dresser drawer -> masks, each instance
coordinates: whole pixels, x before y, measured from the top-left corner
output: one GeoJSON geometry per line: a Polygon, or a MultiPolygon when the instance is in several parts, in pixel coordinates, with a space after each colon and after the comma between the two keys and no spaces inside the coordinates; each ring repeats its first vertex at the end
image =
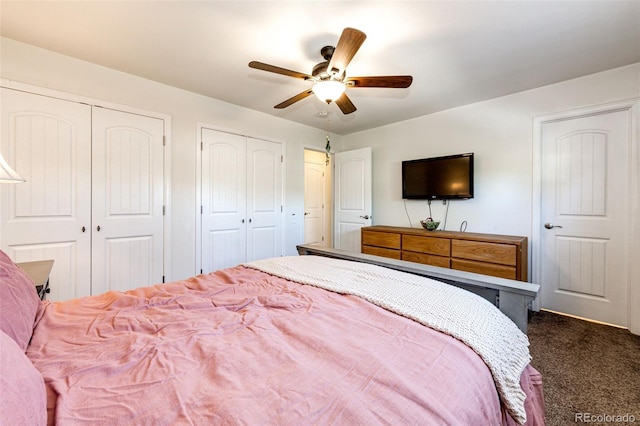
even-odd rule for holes
{"type": "Polygon", "coordinates": [[[381,247],[393,249],[400,249],[401,239],[401,235],[398,233],[363,231],[362,234],[362,245],[381,247]]]}
{"type": "Polygon", "coordinates": [[[451,269],[454,269],[463,271],[476,273],[510,279],[517,279],[515,267],[475,261],[458,259],[451,259],[451,269]]]}
{"type": "Polygon", "coordinates": [[[409,251],[450,257],[451,249],[451,240],[446,238],[439,238],[422,236],[412,235],[402,235],[402,247],[403,251],[409,251]]]}
{"type": "Polygon", "coordinates": [[[451,239],[451,256],[455,258],[475,260],[513,266],[517,266],[517,252],[516,245],[474,241],[451,239]]]}
{"type": "Polygon", "coordinates": [[[363,245],[362,248],[362,253],[390,258],[400,260],[401,256],[400,250],[396,250],[378,247],[373,246],[369,246],[363,245]]]}
{"type": "Polygon", "coordinates": [[[402,260],[446,268],[450,268],[450,257],[445,257],[439,256],[420,253],[414,252],[402,251],[402,260]]]}
{"type": "Polygon", "coordinates": [[[527,237],[450,231],[428,231],[421,228],[377,225],[361,229],[362,242],[361,249],[363,253],[424,264],[504,278],[527,281],[527,266],[528,246],[527,237]]]}

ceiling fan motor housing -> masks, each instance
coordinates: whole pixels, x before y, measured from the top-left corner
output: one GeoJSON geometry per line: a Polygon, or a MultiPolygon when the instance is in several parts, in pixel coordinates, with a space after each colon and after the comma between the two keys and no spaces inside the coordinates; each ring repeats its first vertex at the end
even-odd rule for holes
{"type": "Polygon", "coordinates": [[[333,56],[335,50],[335,46],[324,46],[321,50],[321,55],[326,60],[315,65],[312,71],[312,76],[316,78],[321,81],[324,80],[331,79],[339,81],[342,81],[342,78],[336,74],[340,71],[336,69],[332,72],[328,69],[330,61],[333,56]]]}
{"type": "Polygon", "coordinates": [[[329,60],[316,64],[313,68],[312,72],[312,76],[318,79],[318,80],[322,80],[329,79],[331,76],[329,72],[327,72],[328,64],[329,66],[329,60]]]}
{"type": "Polygon", "coordinates": [[[327,61],[329,61],[332,57],[335,50],[335,47],[333,46],[324,46],[321,50],[321,54],[323,58],[327,61]]]}

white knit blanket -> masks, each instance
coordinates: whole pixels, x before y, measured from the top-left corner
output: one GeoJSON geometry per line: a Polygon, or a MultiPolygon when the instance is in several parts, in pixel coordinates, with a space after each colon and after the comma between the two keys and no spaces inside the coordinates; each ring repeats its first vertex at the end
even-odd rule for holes
{"type": "Polygon", "coordinates": [[[524,405],[526,395],[520,386],[520,375],[531,359],[528,348],[529,340],[513,322],[488,301],[468,291],[428,278],[368,264],[316,256],[292,256],[261,260],[243,264],[248,267],[299,283],[311,285],[342,294],[356,295],[372,303],[454,337],[463,342],[477,353],[490,369],[501,399],[510,415],[521,425],[527,420],[524,405]]]}

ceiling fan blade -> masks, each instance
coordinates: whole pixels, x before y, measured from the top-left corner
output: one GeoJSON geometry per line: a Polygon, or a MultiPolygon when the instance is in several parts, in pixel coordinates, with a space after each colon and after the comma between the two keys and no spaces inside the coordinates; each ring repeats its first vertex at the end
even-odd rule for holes
{"type": "Polygon", "coordinates": [[[310,75],[303,73],[268,64],[256,61],[251,61],[248,65],[252,68],[265,71],[283,75],[301,79],[306,80],[314,78],[310,75]]]}
{"type": "Polygon", "coordinates": [[[345,92],[335,101],[337,105],[345,115],[348,114],[355,112],[357,109],[345,92]]]}
{"type": "Polygon", "coordinates": [[[274,107],[274,108],[279,109],[283,109],[309,96],[313,93],[312,89],[308,89],[290,98],[275,106],[274,107]]]}
{"type": "Polygon", "coordinates": [[[355,55],[366,38],[366,34],[354,28],[345,28],[332,55],[327,71],[330,72],[335,69],[337,70],[337,74],[340,75],[344,73],[347,66],[355,55]]]}
{"type": "Polygon", "coordinates": [[[345,84],[349,87],[367,87],[390,88],[408,88],[412,83],[412,76],[405,75],[403,76],[385,76],[363,77],[350,77],[345,80],[345,84]]]}

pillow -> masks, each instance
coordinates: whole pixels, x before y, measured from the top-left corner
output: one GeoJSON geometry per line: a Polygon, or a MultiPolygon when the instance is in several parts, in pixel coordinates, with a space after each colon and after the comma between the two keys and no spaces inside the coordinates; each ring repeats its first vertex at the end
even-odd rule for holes
{"type": "Polygon", "coordinates": [[[25,352],[31,338],[36,320],[41,314],[44,308],[42,303],[37,294],[34,283],[23,270],[16,265],[4,252],[0,250],[0,330],[4,332],[16,342],[21,349],[25,352]]]}
{"type": "Polygon", "coordinates": [[[43,425],[47,423],[46,392],[44,381],[42,376],[27,357],[24,352],[11,337],[0,331],[0,417],[4,425],[43,425]]]}

